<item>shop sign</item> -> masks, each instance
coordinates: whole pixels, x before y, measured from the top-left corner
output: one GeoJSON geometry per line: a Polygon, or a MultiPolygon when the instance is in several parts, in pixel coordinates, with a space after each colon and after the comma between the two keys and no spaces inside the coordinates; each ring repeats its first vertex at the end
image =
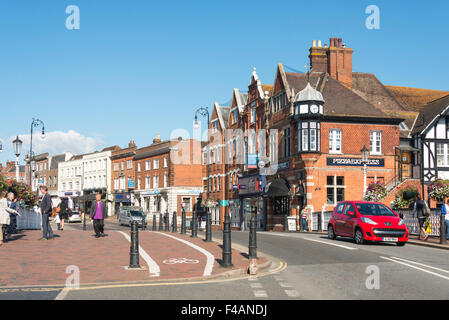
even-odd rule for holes
{"type": "MultiPolygon", "coordinates": [[[[327,165],[330,166],[363,166],[361,158],[354,158],[332,157],[328,157],[327,160],[327,165]]],[[[368,159],[368,161],[367,166],[374,167],[384,167],[384,159],[378,159],[368,159]]]]}
{"type": "Polygon", "coordinates": [[[297,222],[296,217],[292,216],[294,217],[288,217],[287,220],[287,231],[297,231],[297,222]]]}
{"type": "Polygon", "coordinates": [[[239,195],[249,194],[254,193],[262,192],[265,185],[265,176],[255,175],[252,176],[249,176],[241,178],[239,178],[239,183],[238,187],[239,191],[239,195]],[[242,182],[244,184],[239,184],[242,182]]]}
{"type": "Polygon", "coordinates": [[[131,179],[128,179],[128,188],[133,189],[135,188],[135,180],[131,179]]]}
{"type": "Polygon", "coordinates": [[[258,166],[258,154],[248,154],[247,157],[247,167],[250,169],[257,168],[258,166]]]}
{"type": "Polygon", "coordinates": [[[227,207],[228,205],[228,200],[220,200],[220,206],[223,207],[227,207]]]}

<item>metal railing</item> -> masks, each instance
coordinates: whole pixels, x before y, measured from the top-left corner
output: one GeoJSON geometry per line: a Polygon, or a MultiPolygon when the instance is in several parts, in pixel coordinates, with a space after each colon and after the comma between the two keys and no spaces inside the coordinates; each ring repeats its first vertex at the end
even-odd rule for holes
{"type": "MultiPolygon", "coordinates": [[[[415,235],[419,235],[419,225],[418,220],[415,213],[414,213],[409,209],[395,209],[394,211],[401,215],[403,215],[403,219],[407,227],[410,234],[415,235]]],[[[440,223],[441,209],[431,209],[431,213],[430,217],[431,221],[431,233],[428,235],[435,236],[440,236],[440,223]]]]}
{"type": "Polygon", "coordinates": [[[319,212],[313,212],[310,218],[310,227],[311,231],[327,231],[327,227],[330,219],[332,215],[332,211],[323,211],[319,212]]]}

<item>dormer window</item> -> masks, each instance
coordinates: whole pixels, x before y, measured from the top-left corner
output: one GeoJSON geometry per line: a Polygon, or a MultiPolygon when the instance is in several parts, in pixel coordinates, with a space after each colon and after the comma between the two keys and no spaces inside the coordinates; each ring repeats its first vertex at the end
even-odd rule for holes
{"type": "Polygon", "coordinates": [[[238,111],[238,110],[236,107],[232,112],[232,124],[233,124],[237,123],[239,114],[238,111]]]}
{"type": "Polygon", "coordinates": [[[251,124],[254,123],[255,123],[256,119],[256,103],[255,101],[251,103],[251,108],[250,113],[251,111],[250,118],[251,124]]]}
{"type": "Polygon", "coordinates": [[[218,120],[216,119],[217,120],[213,120],[212,123],[212,133],[214,133],[218,132],[218,120]]]}

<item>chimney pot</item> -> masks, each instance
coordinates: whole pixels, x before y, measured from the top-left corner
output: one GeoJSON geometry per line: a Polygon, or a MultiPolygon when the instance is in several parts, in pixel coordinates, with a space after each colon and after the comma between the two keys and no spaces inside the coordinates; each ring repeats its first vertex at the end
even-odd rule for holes
{"type": "Polygon", "coordinates": [[[312,47],[316,47],[316,40],[313,40],[312,43],[312,47]]]}
{"type": "Polygon", "coordinates": [[[339,38],[338,41],[338,47],[341,48],[342,38],[339,38]]]}
{"type": "Polygon", "coordinates": [[[321,40],[318,40],[318,47],[322,47],[322,43],[321,40]]]}

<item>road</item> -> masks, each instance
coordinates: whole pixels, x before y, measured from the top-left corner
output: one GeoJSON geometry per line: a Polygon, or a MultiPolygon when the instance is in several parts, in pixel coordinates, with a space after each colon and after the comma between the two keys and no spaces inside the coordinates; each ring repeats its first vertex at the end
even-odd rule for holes
{"type": "MultiPolygon", "coordinates": [[[[275,258],[275,262],[270,270],[263,275],[243,278],[238,280],[226,281],[218,280],[201,283],[167,283],[160,285],[128,286],[83,290],[72,290],[61,294],[58,298],[71,299],[171,299],[207,300],[237,300],[270,299],[279,300],[302,299],[428,299],[432,300],[449,298],[449,251],[407,244],[404,248],[391,244],[378,244],[356,245],[352,240],[339,238],[331,241],[321,234],[257,232],[258,251],[275,258]]],[[[234,244],[247,247],[248,242],[248,232],[232,232],[232,240],[234,244]]],[[[106,229],[113,230],[127,229],[128,227],[120,227],[112,222],[107,222],[106,229]]],[[[42,293],[39,297],[43,299],[54,298],[50,293],[42,293]]],[[[222,238],[222,232],[213,232],[214,238],[222,238]]],[[[66,228],[82,228],[82,225],[71,225],[66,228]]],[[[14,297],[21,297],[17,293],[14,297]]]]}

